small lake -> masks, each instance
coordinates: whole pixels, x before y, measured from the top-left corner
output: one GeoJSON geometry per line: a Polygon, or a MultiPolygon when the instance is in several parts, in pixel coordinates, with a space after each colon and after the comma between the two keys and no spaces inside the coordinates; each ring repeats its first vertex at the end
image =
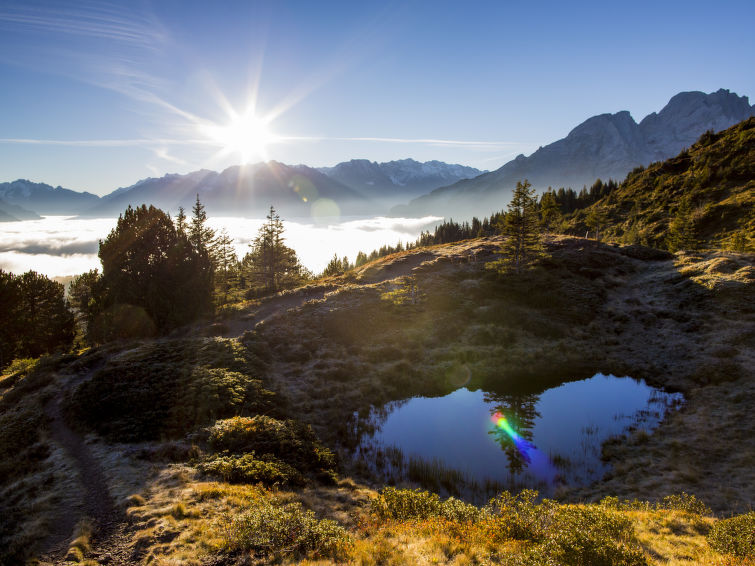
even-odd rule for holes
{"type": "Polygon", "coordinates": [[[683,403],[683,395],[666,393],[632,378],[598,374],[588,379],[569,382],[537,394],[511,394],[461,388],[443,397],[428,398],[420,397],[393,403],[374,411],[370,417],[375,432],[363,435],[355,455],[388,484],[409,480],[431,489],[477,501],[483,501],[503,489],[533,488],[552,496],[559,486],[585,484],[600,478],[607,468],[601,460],[601,445],[607,438],[632,430],[652,430],[670,410],[683,403]]]}

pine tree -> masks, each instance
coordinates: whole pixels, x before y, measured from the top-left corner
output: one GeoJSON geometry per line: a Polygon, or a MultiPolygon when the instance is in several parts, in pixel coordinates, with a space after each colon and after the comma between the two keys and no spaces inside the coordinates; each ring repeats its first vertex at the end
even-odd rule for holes
{"type": "Polygon", "coordinates": [[[593,206],[588,213],[585,221],[587,225],[595,234],[595,239],[599,242],[601,229],[604,227],[608,220],[605,210],[601,207],[597,206],[593,206]]]}
{"type": "Polygon", "coordinates": [[[294,250],[285,245],[283,235],[284,230],[283,223],[272,205],[265,222],[260,228],[256,237],[251,246],[252,250],[245,259],[245,263],[251,267],[251,279],[263,287],[268,292],[276,292],[283,288],[292,286],[301,282],[302,276],[302,268],[294,250]]]}
{"type": "Polygon", "coordinates": [[[184,208],[181,206],[179,206],[179,211],[176,217],[176,231],[182,234],[186,234],[187,230],[187,219],[184,208]]]}
{"type": "Polygon", "coordinates": [[[216,283],[222,296],[221,302],[225,303],[229,289],[233,286],[236,273],[235,266],[238,260],[233,245],[233,240],[225,229],[222,229],[216,239],[214,258],[216,266],[216,283]]]}
{"type": "Polygon", "coordinates": [[[695,237],[695,228],[692,216],[691,206],[688,198],[683,198],[680,203],[675,216],[669,225],[669,231],[666,239],[666,243],[669,250],[673,252],[683,250],[693,250],[698,247],[698,243],[695,237]]]}
{"type": "Polygon", "coordinates": [[[500,252],[503,256],[501,260],[493,263],[500,270],[506,270],[510,265],[518,274],[542,254],[541,238],[539,232],[539,221],[537,211],[537,204],[534,189],[526,179],[524,182],[517,182],[511,201],[508,205],[508,210],[502,221],[498,223],[499,230],[506,238],[501,246],[500,252]]]}
{"type": "Polygon", "coordinates": [[[542,227],[546,232],[550,232],[556,224],[561,219],[561,212],[552,189],[549,188],[542,196],[540,200],[540,214],[542,227]]]}
{"type": "Polygon", "coordinates": [[[213,255],[213,250],[215,243],[215,232],[206,225],[207,221],[207,216],[205,207],[201,202],[197,193],[195,203],[192,209],[192,218],[190,223],[188,236],[190,242],[195,249],[202,253],[207,253],[211,258],[213,255]]]}

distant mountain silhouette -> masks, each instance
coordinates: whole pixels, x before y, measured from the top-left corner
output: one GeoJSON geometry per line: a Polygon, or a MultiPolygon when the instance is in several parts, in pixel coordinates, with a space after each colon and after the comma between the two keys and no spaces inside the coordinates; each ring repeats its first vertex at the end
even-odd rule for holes
{"type": "Polygon", "coordinates": [[[354,159],[349,161],[340,163],[332,167],[320,167],[319,171],[338,181],[384,206],[391,206],[431,191],[436,188],[480,175],[483,171],[474,168],[456,164],[449,164],[439,161],[419,162],[413,159],[405,159],[379,163],[363,159],[354,159]]]}
{"type": "Polygon", "coordinates": [[[622,180],[629,171],[640,165],[645,165],[674,156],[685,147],[692,145],[704,132],[723,130],[755,114],[755,106],[750,106],[748,98],[722,89],[714,93],[686,92],[675,95],[660,112],[649,114],[638,125],[627,111],[594,116],[576,127],[564,138],[539,149],[528,157],[520,155],[497,170],[435,190],[404,205],[395,207],[391,212],[396,215],[413,216],[435,214],[460,218],[482,215],[505,207],[517,181],[527,178],[538,191],[549,187],[572,187],[578,190],[584,185],[591,185],[597,178],[622,180]]]}
{"type": "Polygon", "coordinates": [[[36,218],[40,215],[75,215],[93,206],[99,201],[100,197],[86,192],[78,192],[58,186],[54,188],[48,184],[32,182],[23,178],[12,182],[0,183],[0,198],[5,204],[21,208],[15,212],[9,207],[0,204],[0,209],[21,220],[36,218]]]}
{"type": "Polygon", "coordinates": [[[41,217],[33,212],[18,206],[10,204],[0,199],[0,222],[16,221],[37,219],[41,217]]]}
{"type": "Polygon", "coordinates": [[[160,178],[150,178],[142,180],[130,187],[121,188],[102,198],[97,205],[82,213],[87,216],[109,216],[119,214],[129,205],[152,204],[175,214],[179,206],[183,206],[189,214],[197,193],[211,215],[263,216],[272,204],[283,217],[300,217],[363,214],[369,214],[374,206],[367,198],[315,169],[305,166],[290,166],[274,161],[264,163],[230,167],[220,173],[208,170],[200,170],[183,175],[170,174],[160,178]]]}

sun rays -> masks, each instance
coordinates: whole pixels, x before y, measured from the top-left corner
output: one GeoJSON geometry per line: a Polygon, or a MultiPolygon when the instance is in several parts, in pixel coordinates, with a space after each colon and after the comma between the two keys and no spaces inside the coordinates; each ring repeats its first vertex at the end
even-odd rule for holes
{"type": "Polygon", "coordinates": [[[230,109],[230,119],[225,125],[211,124],[200,126],[200,132],[212,142],[217,143],[220,147],[219,156],[224,156],[230,154],[238,155],[239,164],[245,164],[255,159],[264,160],[268,159],[267,149],[270,144],[275,142],[277,138],[270,129],[268,120],[255,115],[252,107],[240,115],[230,109]]]}

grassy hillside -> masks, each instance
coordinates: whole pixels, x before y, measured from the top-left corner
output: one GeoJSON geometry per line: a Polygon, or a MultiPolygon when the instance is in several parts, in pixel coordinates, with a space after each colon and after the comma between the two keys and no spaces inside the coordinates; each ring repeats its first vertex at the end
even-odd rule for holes
{"type": "Polygon", "coordinates": [[[667,253],[638,246],[613,246],[561,235],[547,241],[547,255],[536,268],[517,278],[487,269],[502,240],[496,236],[394,254],[316,285],[287,292],[253,305],[220,324],[192,327],[167,338],[110,344],[79,353],[16,363],[0,381],[0,565],[36,558],[47,563],[174,564],[334,563],[373,564],[731,564],[752,563],[752,510],[755,424],[751,418],[755,325],[755,256],[733,252],[667,253]],[[537,392],[566,380],[586,378],[597,370],[645,378],[651,383],[684,392],[688,402],[651,433],[630,431],[602,447],[612,471],[597,485],[559,489],[555,502],[535,500],[531,493],[500,494],[483,506],[413,490],[419,485],[451,492],[453,485],[436,488],[432,476],[389,489],[365,462],[352,459],[350,451],[368,426],[370,408],[415,395],[442,395],[462,386],[537,392]]]}
{"type": "Polygon", "coordinates": [[[755,246],[755,118],[750,118],[722,132],[705,134],[692,146],[675,157],[631,172],[618,188],[588,208],[577,211],[567,219],[567,228],[571,233],[584,235],[588,228],[587,218],[596,210],[604,212],[608,220],[602,230],[604,237],[628,243],[639,243],[665,248],[671,224],[685,202],[690,206],[689,218],[695,238],[705,247],[730,247],[733,235],[739,232],[744,235],[747,247],[752,251],[755,246]]]}

